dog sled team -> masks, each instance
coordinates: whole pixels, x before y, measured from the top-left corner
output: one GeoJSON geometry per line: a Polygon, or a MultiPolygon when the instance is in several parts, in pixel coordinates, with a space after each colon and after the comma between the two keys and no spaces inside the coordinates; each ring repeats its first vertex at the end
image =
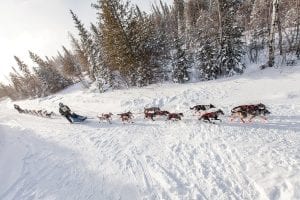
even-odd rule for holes
{"type": "MultiPolygon", "coordinates": [[[[87,119],[87,117],[79,115],[71,111],[71,109],[67,106],[62,103],[59,103],[59,113],[64,117],[71,123],[78,122],[82,122],[87,119]]],[[[14,103],[14,108],[21,114],[29,114],[41,117],[44,117],[51,118],[56,115],[54,112],[50,112],[45,110],[36,110],[22,109],[19,105],[15,104],[14,103]]]]}
{"type": "Polygon", "coordinates": [[[14,108],[20,113],[25,114],[29,114],[38,116],[43,117],[52,118],[50,117],[54,116],[54,112],[50,112],[46,110],[34,110],[22,109],[19,105],[15,104],[14,103],[14,108]]]}
{"type": "MultiPolygon", "coordinates": [[[[248,122],[252,122],[252,121],[256,116],[266,121],[267,120],[266,116],[271,114],[264,104],[260,103],[261,104],[246,105],[242,105],[235,107],[231,110],[230,121],[233,121],[237,119],[246,124],[246,120],[248,119],[248,122]]],[[[218,117],[225,114],[221,109],[214,111],[209,111],[217,107],[211,104],[208,105],[197,105],[190,108],[190,110],[196,111],[194,112],[199,115],[198,120],[206,122],[213,123],[216,121],[223,121],[218,117]]],[[[155,117],[166,117],[166,120],[171,120],[175,121],[180,120],[184,116],[183,113],[171,113],[165,110],[162,110],[158,107],[151,107],[149,108],[144,108],[144,119],[149,119],[155,121],[155,117]]],[[[130,111],[125,113],[117,114],[120,118],[123,123],[127,122],[129,123],[133,123],[133,115],[130,111]]],[[[107,114],[103,113],[103,114],[97,116],[100,122],[105,121],[111,124],[112,122],[112,113],[107,114]]]]}
{"type": "MultiPolygon", "coordinates": [[[[231,110],[230,121],[239,120],[244,123],[248,122],[252,122],[254,118],[258,117],[266,121],[267,120],[266,116],[271,114],[265,105],[261,103],[257,104],[247,105],[242,105],[235,107],[231,110]]],[[[215,121],[222,121],[219,117],[225,113],[220,109],[215,110],[217,111],[212,111],[212,109],[216,109],[215,105],[210,104],[208,105],[197,105],[189,108],[193,110],[198,117],[198,120],[210,123],[215,123],[215,121]]],[[[144,119],[149,119],[153,121],[158,117],[164,117],[168,120],[176,121],[180,120],[184,117],[183,113],[172,113],[166,110],[162,110],[158,107],[152,107],[148,108],[144,108],[144,119]]],[[[72,112],[70,108],[62,103],[59,103],[59,113],[64,117],[71,123],[82,122],[88,118],[86,116],[82,116],[72,112]]],[[[24,113],[33,114],[39,116],[48,117],[50,118],[55,113],[42,110],[27,110],[22,109],[17,105],[15,103],[14,108],[20,113],[24,113]]],[[[133,123],[133,113],[129,111],[124,113],[117,114],[120,118],[123,124],[126,123],[133,123]]],[[[112,123],[112,118],[113,114],[111,112],[107,113],[103,113],[97,116],[99,123],[104,122],[112,123]]]]}

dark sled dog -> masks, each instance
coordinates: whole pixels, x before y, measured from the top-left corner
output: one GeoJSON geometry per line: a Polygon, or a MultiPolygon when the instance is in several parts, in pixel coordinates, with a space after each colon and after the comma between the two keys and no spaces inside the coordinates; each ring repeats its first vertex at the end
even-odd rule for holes
{"type": "Polygon", "coordinates": [[[118,114],[116,115],[119,115],[121,120],[123,123],[124,124],[126,122],[131,123],[129,122],[133,123],[132,120],[133,115],[129,110],[129,112],[118,114]]]}
{"type": "Polygon", "coordinates": [[[154,113],[161,110],[160,109],[159,107],[151,107],[149,108],[144,108],[144,113],[151,113],[149,112],[154,113]]]}
{"type": "Polygon", "coordinates": [[[161,116],[168,116],[170,113],[167,111],[163,111],[157,110],[154,112],[146,112],[145,111],[144,116],[145,114],[144,119],[152,119],[150,120],[155,121],[154,118],[154,117],[161,116]]]}
{"type": "Polygon", "coordinates": [[[216,120],[223,121],[220,119],[219,118],[220,115],[224,115],[224,112],[220,109],[214,112],[211,112],[203,114],[203,115],[198,119],[203,121],[206,122],[213,123],[212,120],[216,120]]]}
{"type": "Polygon", "coordinates": [[[148,112],[144,113],[145,117],[144,115],[144,119],[152,119],[150,120],[155,121],[154,118],[155,116],[156,118],[156,113],[149,112],[147,113],[148,112]]]}
{"type": "Polygon", "coordinates": [[[196,112],[206,111],[212,108],[215,108],[215,106],[211,104],[207,105],[198,105],[191,107],[190,106],[190,110],[194,110],[196,112]]]}
{"type": "Polygon", "coordinates": [[[165,111],[156,111],[155,114],[157,116],[168,116],[170,113],[171,112],[165,111]]]}
{"type": "Polygon", "coordinates": [[[176,120],[181,120],[181,117],[183,117],[183,113],[169,113],[168,116],[167,120],[175,120],[178,121],[176,120]]]}

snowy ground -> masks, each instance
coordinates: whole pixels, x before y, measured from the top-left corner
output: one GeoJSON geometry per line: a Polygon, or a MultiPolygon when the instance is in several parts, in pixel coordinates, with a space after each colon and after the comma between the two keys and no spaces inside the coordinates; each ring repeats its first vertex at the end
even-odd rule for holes
{"type": "Polygon", "coordinates": [[[264,71],[249,73],[243,76],[207,82],[181,85],[168,84],[151,86],[146,88],[115,91],[102,94],[89,93],[75,86],[53,96],[36,100],[17,102],[22,108],[39,109],[43,108],[57,112],[59,102],[64,102],[76,112],[93,117],[102,112],[113,112],[114,114],[129,110],[135,113],[141,113],[144,107],[155,106],[174,112],[184,112],[183,122],[167,122],[162,118],[154,122],[145,120],[141,114],[135,114],[134,124],[122,124],[115,115],[113,124],[99,124],[96,119],[90,119],[86,123],[70,125],[65,119],[58,117],[51,119],[19,114],[13,108],[13,102],[7,101],[0,102],[0,199],[71,199],[129,199],[188,199],[300,199],[300,66],[283,69],[269,69],[264,71]],[[251,124],[231,123],[227,120],[231,108],[235,105],[264,102],[272,113],[267,123],[257,121],[251,124]],[[199,122],[190,110],[188,106],[211,103],[224,110],[227,115],[223,117],[223,122],[215,125],[199,122]]]}

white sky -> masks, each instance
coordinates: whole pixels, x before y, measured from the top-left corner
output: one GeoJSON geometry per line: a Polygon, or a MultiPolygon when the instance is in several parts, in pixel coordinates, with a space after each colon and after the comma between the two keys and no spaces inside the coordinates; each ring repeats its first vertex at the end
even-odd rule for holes
{"type": "MultiPolygon", "coordinates": [[[[62,45],[69,47],[70,43],[68,36],[68,31],[77,34],[69,10],[71,9],[75,12],[85,25],[89,25],[91,22],[95,22],[96,18],[95,9],[91,8],[90,4],[96,2],[96,0],[0,0],[0,59],[0,81],[6,82],[5,78],[11,70],[11,66],[16,66],[13,56],[15,55],[19,57],[30,65],[31,63],[28,54],[28,50],[31,50],[41,56],[48,56],[50,57],[57,54],[57,50],[61,50],[62,45]]],[[[156,2],[156,0],[131,0],[132,3],[139,5],[142,10],[149,11],[151,10],[151,3],[156,2]]],[[[163,0],[163,2],[171,3],[174,0],[163,0]]]]}

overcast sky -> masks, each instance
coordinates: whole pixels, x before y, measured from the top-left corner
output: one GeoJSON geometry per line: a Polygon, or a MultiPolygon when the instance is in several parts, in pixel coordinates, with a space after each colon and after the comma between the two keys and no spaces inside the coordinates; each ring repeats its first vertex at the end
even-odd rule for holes
{"type": "MultiPolygon", "coordinates": [[[[42,56],[51,56],[56,55],[58,49],[59,51],[62,45],[70,46],[68,35],[68,32],[77,33],[68,10],[72,9],[86,25],[95,21],[95,10],[89,6],[97,0],[14,0],[0,0],[0,56],[0,80],[4,82],[4,76],[7,76],[12,66],[16,66],[13,58],[14,54],[30,64],[30,60],[28,54],[28,49],[42,56]]],[[[151,10],[151,3],[156,2],[156,0],[131,0],[131,2],[140,6],[140,8],[148,12],[151,10]]],[[[163,0],[165,2],[170,3],[174,0],[163,0]]]]}

